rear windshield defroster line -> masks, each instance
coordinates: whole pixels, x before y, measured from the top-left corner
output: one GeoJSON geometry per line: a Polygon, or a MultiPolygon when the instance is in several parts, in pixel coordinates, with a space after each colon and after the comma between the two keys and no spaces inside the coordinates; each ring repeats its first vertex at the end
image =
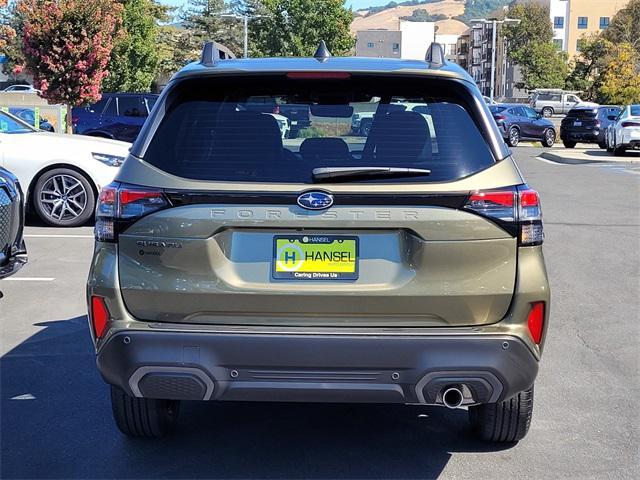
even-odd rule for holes
{"type": "Polygon", "coordinates": [[[439,182],[459,180],[494,165],[495,159],[479,127],[478,117],[483,115],[467,87],[450,80],[402,76],[376,77],[357,75],[342,79],[326,79],[292,80],[283,75],[265,75],[188,79],[176,84],[163,99],[165,113],[142,155],[144,161],[173,175],[196,180],[274,183],[315,183],[313,169],[380,167],[397,169],[393,176],[359,176],[347,181],[361,183],[439,182]],[[430,175],[398,174],[400,168],[409,172],[428,170],[430,175]]]}

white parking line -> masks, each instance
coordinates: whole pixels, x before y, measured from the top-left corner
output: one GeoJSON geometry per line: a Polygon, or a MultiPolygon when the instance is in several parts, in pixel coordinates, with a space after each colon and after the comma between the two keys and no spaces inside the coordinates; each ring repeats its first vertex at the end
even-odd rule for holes
{"type": "Polygon", "coordinates": [[[92,235],[74,235],[52,234],[25,234],[24,237],[27,238],[94,238],[94,236],[92,235]]]}
{"type": "Polygon", "coordinates": [[[3,281],[17,281],[38,282],[48,282],[55,281],[55,277],[11,277],[3,279],[3,281]]]}

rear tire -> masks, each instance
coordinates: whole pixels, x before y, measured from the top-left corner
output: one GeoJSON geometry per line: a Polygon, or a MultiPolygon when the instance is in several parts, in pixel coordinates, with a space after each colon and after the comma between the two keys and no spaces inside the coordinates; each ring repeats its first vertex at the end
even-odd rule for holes
{"type": "Polygon", "coordinates": [[[577,144],[576,142],[568,141],[563,141],[563,145],[567,148],[571,149],[575,148],[576,144],[577,144]]]}
{"type": "Polygon", "coordinates": [[[607,148],[607,143],[605,142],[601,142],[599,143],[598,144],[599,148],[602,149],[607,149],[608,147],[607,148]]]}
{"type": "Polygon", "coordinates": [[[130,396],[118,387],[111,386],[111,400],[114,419],[118,428],[123,434],[133,437],[162,437],[173,430],[178,416],[180,402],[176,400],[167,400],[138,398],[130,396]]]}
{"type": "Polygon", "coordinates": [[[513,147],[517,147],[520,141],[520,131],[515,127],[511,127],[508,134],[507,142],[508,146],[513,147]]]}
{"type": "Polygon", "coordinates": [[[544,147],[549,148],[553,147],[554,144],[556,139],[556,134],[554,129],[549,128],[545,131],[543,135],[543,139],[541,142],[543,146],[544,147]]]}
{"type": "Polygon", "coordinates": [[[516,442],[524,438],[529,430],[533,409],[534,390],[533,386],[527,390],[521,392],[510,399],[502,402],[485,404],[469,407],[469,416],[471,424],[475,432],[482,440],[496,442],[516,442]]]}

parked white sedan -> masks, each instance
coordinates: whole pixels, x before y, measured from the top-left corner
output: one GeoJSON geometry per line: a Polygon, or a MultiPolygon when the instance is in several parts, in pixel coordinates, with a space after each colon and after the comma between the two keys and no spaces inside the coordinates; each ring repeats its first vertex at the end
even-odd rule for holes
{"type": "Polygon", "coordinates": [[[640,104],[626,106],[620,114],[615,122],[608,127],[607,132],[607,150],[614,153],[617,157],[625,154],[626,150],[640,150],[640,104]]]}
{"type": "Polygon", "coordinates": [[[0,111],[0,165],[13,173],[19,180],[26,196],[26,205],[49,225],[71,227],[84,224],[93,216],[97,195],[101,188],[111,182],[128,153],[130,143],[92,137],[57,134],[39,131],[12,115],[0,111]]]}

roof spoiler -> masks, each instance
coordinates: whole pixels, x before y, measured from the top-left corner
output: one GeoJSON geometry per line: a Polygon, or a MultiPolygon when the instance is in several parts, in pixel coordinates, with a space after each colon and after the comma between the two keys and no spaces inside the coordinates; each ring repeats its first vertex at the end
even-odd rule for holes
{"type": "Polygon", "coordinates": [[[436,42],[432,42],[428,49],[426,53],[425,60],[432,67],[441,67],[445,65],[446,59],[443,48],[441,44],[436,42]]]}
{"type": "Polygon", "coordinates": [[[223,45],[213,41],[205,42],[201,55],[200,64],[210,67],[214,66],[221,60],[232,59],[236,58],[234,54],[228,48],[223,45]]]}

